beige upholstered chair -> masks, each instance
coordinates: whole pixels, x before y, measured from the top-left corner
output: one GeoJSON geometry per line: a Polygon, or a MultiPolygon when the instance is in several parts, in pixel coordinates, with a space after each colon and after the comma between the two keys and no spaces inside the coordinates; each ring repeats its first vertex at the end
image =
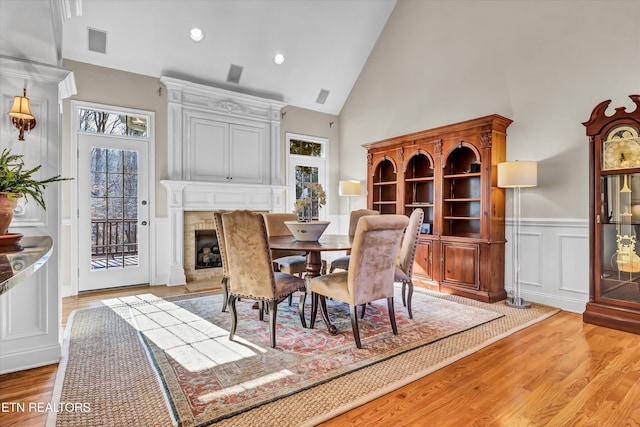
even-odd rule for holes
{"type": "Polygon", "coordinates": [[[312,278],[310,282],[310,287],[313,294],[311,320],[311,328],[315,323],[318,298],[320,302],[322,315],[331,335],[337,333],[336,327],[330,323],[326,303],[327,297],[344,302],[349,304],[351,321],[356,347],[361,348],[356,309],[360,305],[386,297],[393,334],[397,334],[393,301],[394,291],[393,279],[397,255],[403,231],[408,223],[408,218],[403,215],[370,215],[361,217],[358,223],[352,247],[348,271],[342,271],[312,278]]]}
{"type": "MultiPolygon", "coordinates": [[[[276,327],[277,305],[291,294],[299,290],[305,292],[305,280],[296,276],[280,272],[274,272],[268,243],[265,223],[262,215],[253,212],[241,210],[222,214],[222,220],[225,237],[227,261],[229,272],[229,309],[231,316],[231,325],[229,339],[233,339],[237,326],[236,299],[241,298],[252,299],[267,304],[269,317],[270,342],[273,349],[276,345],[276,327]]],[[[305,327],[304,312],[300,310],[301,323],[305,327]]],[[[260,309],[260,318],[262,321],[264,312],[260,309]]]]}
{"type": "MultiPolygon", "coordinates": [[[[306,266],[306,253],[301,251],[271,250],[271,253],[275,270],[290,274],[300,274],[305,272],[306,266]]],[[[292,236],[291,232],[284,223],[286,221],[293,221],[297,220],[297,215],[293,213],[264,213],[265,222],[268,237],[279,236],[292,236]]]]}
{"type": "Polygon", "coordinates": [[[404,235],[398,258],[398,262],[395,269],[394,282],[402,282],[402,291],[403,305],[407,306],[409,318],[413,319],[411,304],[414,286],[412,280],[412,273],[417,245],[424,216],[424,211],[419,208],[414,210],[409,218],[409,224],[406,229],[404,235]],[[406,289],[408,286],[408,293],[405,299],[406,289]]]}
{"type": "MultiPolygon", "coordinates": [[[[376,215],[380,213],[377,210],[361,209],[352,211],[351,210],[350,217],[350,221],[348,235],[353,237],[355,234],[359,218],[366,215],[376,215]]],[[[330,271],[328,272],[332,273],[336,268],[344,270],[347,270],[349,266],[349,254],[335,259],[331,262],[330,271]]]]}
{"type": "Polygon", "coordinates": [[[222,215],[227,211],[214,211],[214,220],[222,264],[223,271],[223,275],[221,283],[221,287],[223,296],[223,301],[222,310],[224,313],[227,309],[228,299],[228,284],[229,276],[226,251],[225,235],[222,220],[222,215]]]}

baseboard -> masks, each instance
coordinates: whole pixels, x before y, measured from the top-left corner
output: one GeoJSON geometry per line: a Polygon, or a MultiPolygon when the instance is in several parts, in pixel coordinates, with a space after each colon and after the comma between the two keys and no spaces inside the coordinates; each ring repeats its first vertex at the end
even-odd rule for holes
{"type": "Polygon", "coordinates": [[[35,348],[26,351],[7,354],[0,355],[0,374],[4,374],[59,363],[61,356],[61,344],[51,345],[51,346],[35,348]]]}

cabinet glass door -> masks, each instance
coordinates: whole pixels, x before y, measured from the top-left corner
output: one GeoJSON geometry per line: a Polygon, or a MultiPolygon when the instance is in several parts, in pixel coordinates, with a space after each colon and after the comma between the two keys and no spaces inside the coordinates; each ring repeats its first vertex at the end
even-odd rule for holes
{"type": "Polygon", "coordinates": [[[600,223],[600,289],[595,299],[606,299],[638,303],[640,299],[640,258],[637,239],[640,234],[640,174],[620,174],[601,177],[601,202],[600,223]]]}

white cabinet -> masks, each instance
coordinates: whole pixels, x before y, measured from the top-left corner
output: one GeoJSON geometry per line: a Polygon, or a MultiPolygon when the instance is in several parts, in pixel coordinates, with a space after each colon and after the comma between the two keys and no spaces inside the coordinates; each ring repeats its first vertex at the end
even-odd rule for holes
{"type": "Polygon", "coordinates": [[[185,111],[185,140],[191,142],[186,146],[187,152],[184,158],[185,179],[193,181],[210,181],[259,184],[270,184],[268,126],[262,123],[248,124],[223,121],[215,115],[185,111]]]}
{"type": "Polygon", "coordinates": [[[280,174],[280,111],[284,103],[162,76],[161,81],[168,89],[168,125],[169,179],[197,182],[222,182],[244,184],[279,185],[281,181],[280,174]]]}

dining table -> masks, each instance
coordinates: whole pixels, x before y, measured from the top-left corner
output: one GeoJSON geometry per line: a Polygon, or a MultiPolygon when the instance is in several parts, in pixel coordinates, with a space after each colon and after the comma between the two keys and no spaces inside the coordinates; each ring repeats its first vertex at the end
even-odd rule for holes
{"type": "MultiPolygon", "coordinates": [[[[270,249],[302,251],[306,252],[305,279],[310,279],[319,276],[322,270],[322,262],[321,253],[327,251],[347,251],[352,248],[353,240],[353,236],[333,234],[324,234],[316,241],[301,241],[297,240],[292,236],[272,236],[268,238],[270,249]]],[[[300,293],[300,309],[302,314],[303,327],[307,328],[304,312],[304,308],[307,290],[300,293]]],[[[306,280],[307,286],[309,282],[306,280]]]]}

